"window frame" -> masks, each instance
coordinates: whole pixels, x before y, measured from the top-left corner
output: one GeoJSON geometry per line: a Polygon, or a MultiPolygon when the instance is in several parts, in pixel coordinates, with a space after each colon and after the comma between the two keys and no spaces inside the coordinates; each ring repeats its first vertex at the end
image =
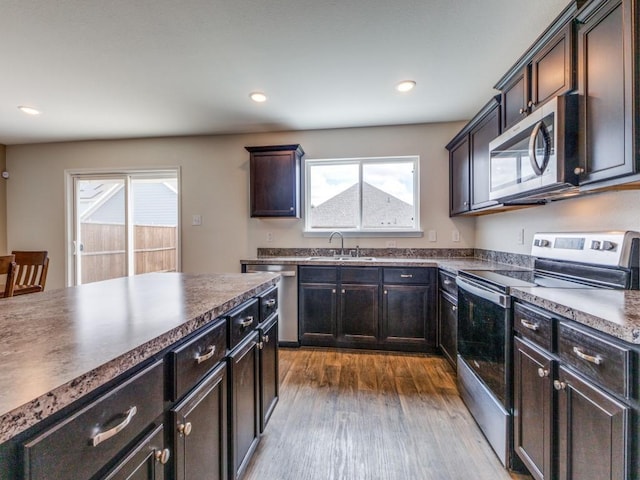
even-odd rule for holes
{"type": "Polygon", "coordinates": [[[303,184],[304,192],[304,224],[303,237],[324,236],[328,233],[338,230],[348,236],[359,236],[382,237],[388,236],[399,237],[405,236],[410,237],[420,237],[424,235],[420,225],[420,155],[406,155],[402,156],[331,158],[304,159],[304,180],[303,184]],[[363,165],[381,163],[393,163],[394,161],[400,163],[413,162],[414,171],[413,176],[414,222],[413,227],[372,228],[366,228],[362,226],[363,218],[363,198],[362,194],[363,176],[363,165]],[[358,164],[359,201],[358,226],[354,228],[339,227],[319,228],[312,228],[310,224],[311,192],[310,184],[311,180],[311,167],[318,165],[332,165],[348,164],[358,164]]]}

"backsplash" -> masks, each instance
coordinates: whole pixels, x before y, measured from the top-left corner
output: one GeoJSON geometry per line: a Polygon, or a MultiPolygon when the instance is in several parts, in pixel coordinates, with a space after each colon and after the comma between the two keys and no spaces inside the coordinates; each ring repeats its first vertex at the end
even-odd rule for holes
{"type": "MultiPolygon", "coordinates": [[[[529,268],[533,268],[533,257],[528,255],[480,249],[431,249],[409,248],[362,248],[359,252],[360,257],[394,258],[472,258],[529,268]]],[[[337,250],[324,248],[257,248],[257,258],[272,257],[300,257],[323,256],[333,256],[337,250]]],[[[356,251],[352,249],[345,249],[345,254],[356,251]]]]}
{"type": "MultiPolygon", "coordinates": [[[[408,248],[360,248],[359,255],[363,257],[418,258],[474,258],[474,249],[430,249],[408,248]]],[[[319,256],[334,256],[336,249],[320,248],[257,248],[257,257],[296,257],[319,256]]],[[[345,249],[345,254],[356,251],[353,249],[345,249]]]]}

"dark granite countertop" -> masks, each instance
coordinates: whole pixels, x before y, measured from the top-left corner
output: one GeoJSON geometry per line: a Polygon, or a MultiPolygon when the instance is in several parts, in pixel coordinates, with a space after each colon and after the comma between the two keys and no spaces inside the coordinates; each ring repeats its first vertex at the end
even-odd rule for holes
{"type": "Polygon", "coordinates": [[[630,343],[640,344],[640,290],[576,289],[548,288],[536,287],[518,287],[510,289],[512,296],[528,302],[558,315],[575,321],[630,343]]]}
{"type": "Polygon", "coordinates": [[[241,264],[267,264],[290,265],[337,265],[342,266],[349,265],[353,266],[422,267],[431,267],[440,268],[455,274],[460,270],[482,269],[489,270],[520,269],[521,267],[469,257],[447,257],[441,258],[437,257],[421,258],[393,257],[375,257],[353,258],[345,260],[338,260],[328,257],[257,257],[259,258],[241,260],[241,264]]]}
{"type": "Polygon", "coordinates": [[[277,282],[279,275],[270,273],[232,274],[207,274],[153,273],[0,300],[0,356],[2,363],[0,378],[0,444],[153,356],[202,326],[277,282]]]}

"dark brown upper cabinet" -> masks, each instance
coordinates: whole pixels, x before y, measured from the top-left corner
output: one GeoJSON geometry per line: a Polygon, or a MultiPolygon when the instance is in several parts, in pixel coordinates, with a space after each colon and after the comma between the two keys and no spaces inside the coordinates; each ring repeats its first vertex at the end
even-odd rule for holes
{"type": "Polygon", "coordinates": [[[572,19],[578,8],[585,1],[577,1],[570,4],[553,23],[502,78],[494,87],[501,91],[502,117],[502,129],[507,130],[513,126],[520,120],[555,96],[572,91],[576,88],[576,72],[574,50],[575,25],[572,19]]]}
{"type": "Polygon", "coordinates": [[[250,193],[251,217],[287,217],[300,218],[300,165],[304,152],[299,144],[292,145],[264,146],[245,147],[250,154],[250,193]]]}
{"type": "Polygon", "coordinates": [[[489,143],[500,134],[500,96],[491,99],[457,135],[446,147],[449,151],[450,169],[450,216],[471,213],[500,204],[489,199],[490,179],[489,143]]]}
{"type": "Polygon", "coordinates": [[[639,146],[638,123],[634,124],[634,111],[637,119],[639,96],[637,3],[630,0],[595,0],[588,4],[577,16],[578,28],[577,38],[578,62],[578,85],[581,98],[581,147],[580,185],[595,186],[599,187],[637,180],[627,176],[639,173],[639,146]]]}

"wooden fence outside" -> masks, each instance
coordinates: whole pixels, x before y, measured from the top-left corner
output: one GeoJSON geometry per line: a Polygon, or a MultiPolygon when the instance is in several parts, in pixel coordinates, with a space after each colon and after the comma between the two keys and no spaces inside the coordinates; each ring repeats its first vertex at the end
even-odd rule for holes
{"type": "MultiPolygon", "coordinates": [[[[126,276],[126,234],[124,225],[120,225],[89,223],[82,223],[81,228],[81,237],[83,245],[82,260],[82,283],[88,283],[126,276]]],[[[177,227],[142,225],[135,225],[134,230],[134,250],[135,274],[158,272],[176,271],[177,265],[177,227]]]]}

